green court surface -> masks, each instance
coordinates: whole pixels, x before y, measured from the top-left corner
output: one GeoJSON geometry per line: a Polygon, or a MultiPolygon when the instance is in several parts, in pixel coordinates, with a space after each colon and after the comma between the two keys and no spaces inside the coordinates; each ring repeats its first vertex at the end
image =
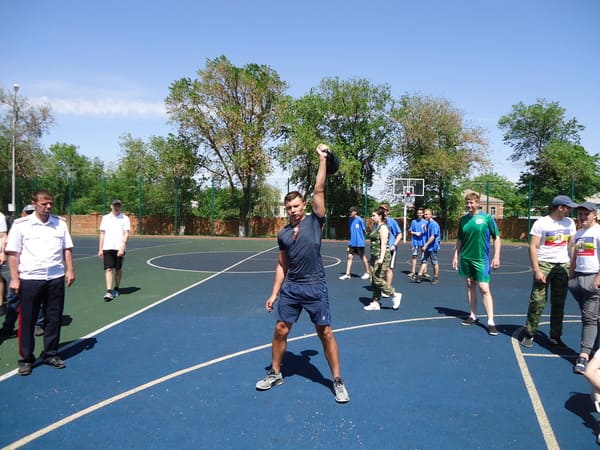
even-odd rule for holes
{"type": "MultiPolygon", "coordinates": [[[[166,255],[176,255],[176,259],[184,261],[188,259],[187,254],[201,255],[206,261],[211,262],[211,253],[242,251],[255,252],[273,247],[276,243],[274,239],[229,239],[162,237],[134,237],[130,239],[124,265],[121,289],[123,293],[112,302],[104,302],[103,297],[105,292],[102,260],[97,256],[98,240],[97,236],[74,236],[74,249],[76,282],[67,290],[61,335],[61,347],[141,310],[208,277],[215,272],[208,270],[197,271],[189,270],[189,264],[184,262],[185,270],[168,270],[150,265],[147,261],[166,255]]],[[[18,355],[16,338],[0,338],[0,375],[17,368],[18,355]]],[[[42,338],[37,338],[35,352],[38,356],[43,348],[42,338]]]]}

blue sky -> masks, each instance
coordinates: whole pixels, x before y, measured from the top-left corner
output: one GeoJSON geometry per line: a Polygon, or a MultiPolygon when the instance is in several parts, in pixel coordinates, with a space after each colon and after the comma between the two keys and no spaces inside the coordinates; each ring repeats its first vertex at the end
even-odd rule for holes
{"type": "Polygon", "coordinates": [[[118,138],[125,133],[145,139],[152,135],[165,135],[175,129],[169,124],[162,104],[172,82],[183,77],[194,77],[208,60],[225,54],[236,66],[255,63],[271,66],[289,85],[289,94],[300,97],[326,77],[365,78],[376,84],[388,84],[395,96],[417,93],[446,98],[459,108],[471,124],[486,128],[494,170],[515,181],[523,168],[506,160],[511,150],[503,144],[497,122],[516,102],[534,103],[539,97],[558,102],[587,129],[582,134],[582,143],[590,155],[600,153],[600,3],[596,0],[441,0],[301,1],[269,0],[235,1],[122,0],[84,1],[5,0],[0,3],[0,14],[3,18],[0,30],[0,85],[9,90],[15,82],[21,85],[19,93],[36,102],[50,102],[57,122],[43,140],[45,147],[57,142],[75,144],[83,155],[115,163],[121,155],[118,138]]]}

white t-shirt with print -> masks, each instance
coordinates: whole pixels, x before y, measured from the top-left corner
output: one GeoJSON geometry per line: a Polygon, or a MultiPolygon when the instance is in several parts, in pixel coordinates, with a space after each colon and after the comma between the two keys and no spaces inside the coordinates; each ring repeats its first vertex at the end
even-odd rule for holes
{"type": "Polygon", "coordinates": [[[549,216],[544,216],[534,222],[529,234],[540,238],[540,242],[537,251],[539,261],[551,263],[568,263],[570,259],[568,251],[568,244],[569,238],[575,234],[576,230],[575,222],[570,218],[564,218],[560,220],[556,220],[549,216]]]}
{"type": "Polygon", "coordinates": [[[600,248],[600,225],[595,224],[588,228],[583,228],[577,231],[575,235],[575,248],[576,262],[575,271],[578,272],[587,274],[598,273],[600,270],[600,255],[597,253],[600,248]]]}

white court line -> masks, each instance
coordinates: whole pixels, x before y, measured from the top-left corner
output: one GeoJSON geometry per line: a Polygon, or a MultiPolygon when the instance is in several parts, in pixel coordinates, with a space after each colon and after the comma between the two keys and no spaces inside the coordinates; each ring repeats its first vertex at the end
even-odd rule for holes
{"type": "MultiPolygon", "coordinates": [[[[527,391],[529,396],[544,439],[549,450],[556,450],[561,449],[559,445],[538,393],[532,376],[525,361],[525,357],[560,357],[563,355],[556,355],[523,353],[520,346],[519,337],[523,329],[522,327],[516,329],[513,334],[511,341],[514,353],[527,391]]],[[[567,322],[578,322],[574,320],[564,320],[563,323],[567,322]]],[[[542,322],[538,325],[548,324],[548,322],[542,322]]]]}
{"type": "MultiPolygon", "coordinates": [[[[4,447],[4,449],[17,449],[84,416],[138,393],[170,380],[197,370],[231,359],[271,347],[271,342],[218,357],[202,363],[174,372],[111,397],[61,419],[4,447]]],[[[531,376],[519,347],[518,339],[512,339],[513,348],[516,357],[529,394],[545,440],[549,450],[556,450],[560,448],[555,437],[531,376]]],[[[335,329],[334,333],[338,333],[374,327],[423,321],[444,320],[457,320],[452,316],[435,316],[370,323],[335,329]]],[[[312,333],[287,339],[291,342],[317,337],[317,333],[312,333]]],[[[495,317],[518,317],[523,315],[502,314],[495,317]]],[[[201,283],[195,283],[194,287],[201,283]]],[[[521,330],[517,329],[515,333],[521,330]]]]}
{"type": "MultiPolygon", "coordinates": [[[[200,281],[178,291],[164,298],[133,313],[107,325],[64,346],[59,348],[59,351],[64,351],[78,344],[83,340],[88,339],[97,335],[148,310],[178,295],[202,284],[255,257],[259,256],[272,250],[278,247],[273,247],[255,254],[243,259],[232,265],[200,281]]],[[[0,377],[0,382],[1,382],[17,373],[18,369],[15,369],[1,376],[0,377]]]]}
{"type": "MultiPolygon", "coordinates": [[[[250,253],[250,251],[207,251],[209,252],[201,251],[191,252],[160,255],[150,258],[145,262],[152,267],[164,270],[183,272],[202,273],[213,273],[215,270],[203,270],[187,269],[175,268],[164,265],[160,265],[154,262],[156,260],[160,258],[176,256],[182,256],[206,254],[218,254],[241,253],[250,253]]],[[[330,268],[340,264],[342,259],[328,255],[322,255],[322,259],[332,259],[333,263],[323,265],[324,269],[330,268]]],[[[226,271],[230,273],[239,274],[251,274],[274,273],[276,269],[264,271],[233,271],[226,269],[226,271]]],[[[275,247],[268,250],[270,251],[279,248],[275,247]]]]}

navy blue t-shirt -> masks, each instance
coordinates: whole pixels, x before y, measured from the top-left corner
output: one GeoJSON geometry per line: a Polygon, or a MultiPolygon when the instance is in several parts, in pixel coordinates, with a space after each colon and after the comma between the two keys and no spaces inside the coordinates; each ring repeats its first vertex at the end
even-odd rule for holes
{"type": "Polygon", "coordinates": [[[291,281],[308,283],[325,280],[325,275],[320,250],[321,246],[322,226],[325,218],[310,214],[298,223],[299,232],[294,240],[294,227],[290,224],[283,228],[278,234],[278,245],[280,250],[286,251],[288,259],[288,267],[287,278],[291,281]]]}

